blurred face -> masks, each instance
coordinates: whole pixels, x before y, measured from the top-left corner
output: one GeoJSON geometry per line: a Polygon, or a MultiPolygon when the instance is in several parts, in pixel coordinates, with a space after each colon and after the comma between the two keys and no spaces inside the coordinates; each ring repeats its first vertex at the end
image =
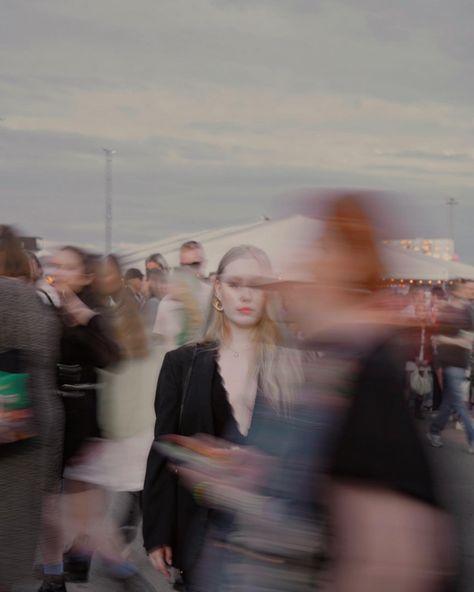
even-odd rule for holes
{"type": "Polygon", "coordinates": [[[67,250],[63,250],[58,252],[52,260],[53,270],[53,279],[55,287],[60,291],[67,289],[77,293],[81,291],[84,287],[92,282],[93,277],[86,275],[81,257],[75,252],[67,250]]]}
{"type": "Polygon", "coordinates": [[[223,308],[223,314],[228,322],[237,326],[249,328],[256,326],[263,317],[265,305],[265,294],[262,289],[255,287],[258,279],[265,275],[258,261],[253,258],[242,258],[229,263],[224,270],[223,274],[215,281],[215,294],[222,304],[223,308]]]}
{"type": "Polygon", "coordinates": [[[107,259],[102,266],[100,275],[99,280],[99,287],[101,294],[105,296],[109,296],[115,294],[121,290],[122,286],[122,277],[120,272],[114,264],[107,259]]]}
{"type": "Polygon", "coordinates": [[[134,291],[138,293],[141,292],[144,284],[143,278],[135,278],[127,280],[127,285],[134,291]]]}
{"type": "Polygon", "coordinates": [[[331,319],[337,319],[339,312],[345,313],[351,305],[359,302],[361,293],[354,289],[363,284],[367,277],[366,256],[363,251],[358,252],[352,249],[333,232],[327,231],[320,242],[311,244],[302,250],[295,259],[294,268],[296,275],[302,278],[301,282],[289,283],[279,288],[287,314],[287,321],[295,325],[297,330],[309,336],[318,331],[319,326],[325,325],[331,319]]]}
{"type": "Polygon", "coordinates": [[[182,267],[186,267],[193,271],[197,275],[201,274],[204,262],[204,255],[202,249],[198,248],[191,249],[185,249],[181,251],[180,256],[180,264],[182,267]]]}
{"type": "Polygon", "coordinates": [[[146,266],[145,266],[147,271],[156,270],[161,270],[162,268],[162,266],[160,264],[153,260],[146,262],[146,266]]]}

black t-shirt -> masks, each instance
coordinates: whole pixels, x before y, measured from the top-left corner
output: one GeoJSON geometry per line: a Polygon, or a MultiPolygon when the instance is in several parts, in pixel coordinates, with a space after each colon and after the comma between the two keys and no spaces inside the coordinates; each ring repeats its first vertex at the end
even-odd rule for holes
{"type": "Polygon", "coordinates": [[[335,446],[331,464],[331,474],[337,478],[374,485],[397,491],[438,506],[433,473],[420,437],[410,415],[403,387],[403,365],[394,354],[394,344],[389,341],[376,347],[364,360],[352,394],[352,401],[335,446]]]}
{"type": "MultiPolygon", "coordinates": [[[[461,331],[473,331],[473,321],[470,307],[467,305],[460,307],[448,305],[443,309],[439,319],[440,325],[440,334],[446,336],[453,337],[457,337],[461,331]]],[[[468,368],[470,357],[470,351],[466,348],[460,346],[447,344],[440,344],[437,349],[438,360],[441,367],[449,367],[468,368]]]]}

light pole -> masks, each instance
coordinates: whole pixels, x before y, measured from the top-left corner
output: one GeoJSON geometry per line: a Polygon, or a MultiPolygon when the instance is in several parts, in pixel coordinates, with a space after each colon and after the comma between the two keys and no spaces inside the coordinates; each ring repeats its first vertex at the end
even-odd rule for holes
{"type": "Polygon", "coordinates": [[[449,209],[449,231],[450,239],[452,240],[454,253],[456,252],[455,246],[454,225],[454,209],[459,203],[455,198],[451,197],[447,199],[446,203],[449,209]]]}
{"type": "Polygon", "coordinates": [[[112,248],[112,214],[113,216],[112,207],[112,162],[113,156],[117,152],[112,149],[103,148],[106,161],[105,168],[105,255],[111,254],[112,248]]]}

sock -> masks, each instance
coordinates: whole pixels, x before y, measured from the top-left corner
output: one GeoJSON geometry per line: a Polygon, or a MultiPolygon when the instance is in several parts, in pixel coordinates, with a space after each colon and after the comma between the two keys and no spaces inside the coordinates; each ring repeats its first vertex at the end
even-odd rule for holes
{"type": "Polygon", "coordinates": [[[103,560],[103,563],[110,575],[116,578],[120,579],[124,579],[132,576],[136,574],[137,570],[135,566],[131,563],[127,562],[122,562],[120,563],[107,560],[103,560]]]}
{"type": "Polygon", "coordinates": [[[43,572],[45,576],[58,576],[62,575],[64,570],[63,563],[61,562],[62,563],[54,564],[44,564],[43,568],[43,572]]]}

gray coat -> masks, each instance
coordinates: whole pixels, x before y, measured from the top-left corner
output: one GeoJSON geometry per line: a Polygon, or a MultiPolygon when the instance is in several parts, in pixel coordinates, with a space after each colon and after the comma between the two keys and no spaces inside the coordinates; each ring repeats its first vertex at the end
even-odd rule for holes
{"type": "Polygon", "coordinates": [[[59,334],[59,327],[54,312],[42,303],[33,288],[18,280],[0,277],[0,351],[15,349],[20,351],[24,369],[30,378],[30,395],[32,399],[37,436],[36,440],[0,447],[0,590],[8,590],[14,582],[30,575],[39,532],[41,502],[44,492],[55,490],[59,484],[63,423],[62,405],[56,393],[55,380],[55,368],[59,334]]]}

